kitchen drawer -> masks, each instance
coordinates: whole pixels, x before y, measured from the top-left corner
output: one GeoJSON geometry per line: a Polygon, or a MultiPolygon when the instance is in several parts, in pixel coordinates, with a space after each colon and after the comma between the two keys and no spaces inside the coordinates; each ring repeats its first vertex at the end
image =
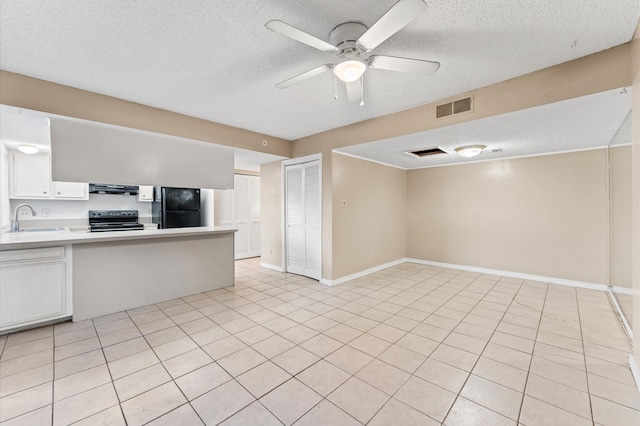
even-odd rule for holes
{"type": "Polygon", "coordinates": [[[2,263],[26,261],[36,260],[59,259],[63,259],[65,256],[65,247],[52,247],[48,248],[31,249],[4,251],[0,252],[0,262],[2,263]]]}

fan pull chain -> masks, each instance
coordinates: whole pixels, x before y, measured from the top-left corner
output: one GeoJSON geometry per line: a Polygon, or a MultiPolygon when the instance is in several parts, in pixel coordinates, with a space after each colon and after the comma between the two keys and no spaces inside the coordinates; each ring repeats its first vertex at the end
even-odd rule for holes
{"type": "Polygon", "coordinates": [[[360,105],[361,107],[364,106],[364,86],[363,82],[364,78],[364,74],[363,74],[360,79],[361,87],[361,100],[360,105]]]}
{"type": "Polygon", "coordinates": [[[336,100],[338,99],[337,88],[337,81],[338,79],[336,75],[334,73],[334,99],[336,100]]]}

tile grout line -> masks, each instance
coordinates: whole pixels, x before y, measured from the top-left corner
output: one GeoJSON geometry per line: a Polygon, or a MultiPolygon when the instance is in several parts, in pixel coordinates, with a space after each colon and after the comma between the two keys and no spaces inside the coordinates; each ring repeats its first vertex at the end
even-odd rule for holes
{"type": "MultiPolygon", "coordinates": [[[[423,362],[415,369],[413,373],[409,373],[409,375],[405,381],[398,388],[394,393],[390,395],[365,381],[362,381],[365,383],[384,394],[389,396],[385,403],[377,410],[369,420],[367,423],[368,423],[375,418],[378,413],[383,409],[390,400],[394,398],[394,397],[399,391],[405,383],[406,384],[414,375],[415,371],[420,368],[422,364],[424,364],[429,357],[427,356],[423,362]]],[[[350,377],[355,377],[358,372],[363,370],[367,366],[374,360],[377,360],[381,362],[386,363],[384,360],[380,360],[379,357],[381,354],[385,352],[388,348],[381,353],[377,356],[375,358],[374,356],[372,361],[369,362],[354,374],[350,377]]],[[[453,295],[448,299],[441,305],[440,305],[438,309],[451,300],[458,294],[471,284],[470,282],[468,285],[463,288],[453,295]]],[[[418,299],[419,300],[425,297],[430,293],[444,286],[448,281],[446,281],[439,285],[430,291],[430,292],[423,295],[418,299]]],[[[406,336],[408,334],[420,324],[424,324],[423,320],[414,326],[411,330],[407,331],[403,330],[406,336]]],[[[426,280],[427,279],[420,281],[414,285],[403,290],[401,291],[407,291],[408,289],[413,288],[420,284],[422,282],[426,280]]],[[[419,410],[416,410],[421,413],[427,417],[433,419],[433,418],[429,416],[425,413],[419,410]]],[[[425,319],[425,320],[430,317],[433,313],[432,311],[425,319]]],[[[336,391],[339,387],[338,387],[327,396],[332,395],[330,394],[336,391]]],[[[434,350],[435,351],[440,344],[440,341],[439,343],[434,350]]],[[[407,308],[412,305],[411,304],[406,306],[404,307],[407,308]]],[[[397,340],[395,343],[391,343],[391,345],[397,344],[397,340]]],[[[415,352],[408,349],[406,350],[416,353],[415,352]]],[[[459,274],[458,273],[455,277],[459,276],[459,274]]],[[[369,334],[366,332],[362,333],[365,334],[369,334]]],[[[412,302],[412,304],[414,303],[418,300],[412,302]]],[[[384,322],[380,322],[381,325],[384,322]]],[[[386,299],[385,302],[387,301],[389,299],[386,299]]],[[[396,314],[391,314],[394,315],[398,315],[396,314]]],[[[395,295],[391,297],[391,298],[395,296],[395,295]]],[[[379,305],[374,305],[376,306],[380,305],[378,304],[379,305]]],[[[386,339],[385,342],[387,342],[386,339]]],[[[416,274],[411,274],[414,275],[416,274]]],[[[438,274],[433,274],[436,275],[438,274]]],[[[383,340],[385,339],[380,339],[383,340]]],[[[422,354],[417,354],[420,355],[422,354]]],[[[387,364],[390,365],[392,364],[387,364]]]]}
{"type": "MultiPolygon", "coordinates": [[[[335,404],[328,399],[329,394],[330,395],[341,386],[337,386],[339,387],[335,389],[330,393],[326,396],[323,396],[321,400],[298,418],[296,421],[297,421],[318,405],[325,400],[329,401],[327,402],[335,406],[335,404]]],[[[358,379],[356,376],[358,372],[362,370],[374,360],[379,360],[378,358],[379,357],[372,357],[372,360],[370,361],[353,374],[350,374],[352,373],[344,371],[351,376],[347,380],[347,381],[354,377],[357,379],[358,379]]],[[[297,379],[297,375],[310,368],[314,365],[321,361],[321,360],[325,360],[326,356],[327,356],[331,355],[329,354],[324,357],[320,358],[320,359],[296,374],[296,375],[292,377],[299,381],[299,379],[297,379]]],[[[393,395],[390,395],[384,405],[377,410],[369,421],[374,418],[377,413],[384,407],[389,400],[393,398],[393,395]]],[[[359,422],[359,420],[355,419],[352,415],[346,412],[339,407],[336,407],[340,410],[349,416],[353,418],[357,421],[359,422]]],[[[386,392],[382,391],[374,386],[371,385],[366,382],[363,383],[365,383],[377,390],[382,392],[383,394],[388,395],[386,392]]],[[[343,343],[341,347],[330,353],[332,353],[336,351],[345,346],[348,346],[349,341],[348,343],[343,343]]],[[[380,304],[385,302],[387,299],[385,301],[381,301],[381,302],[369,308],[369,309],[373,309],[380,304]]],[[[279,387],[283,385],[284,383],[282,384],[268,392],[264,396],[274,391],[279,387]]],[[[447,283],[445,281],[444,283],[440,285],[431,291],[437,290],[436,289],[441,287],[447,283]]],[[[353,349],[359,352],[361,352],[359,350],[350,346],[353,349]]],[[[410,376],[406,379],[408,380],[414,374],[410,374],[410,376]]],[[[335,367],[343,371],[340,367],[336,366],[335,367]]],[[[364,332],[360,335],[367,334],[367,332],[366,332],[364,332]]],[[[448,299],[447,301],[454,297],[455,297],[455,295],[448,299]]],[[[335,365],[334,364],[328,361],[325,362],[329,362],[331,365],[335,365]]],[[[319,334],[323,334],[324,336],[324,332],[320,332],[319,334]]],[[[410,287],[408,288],[413,288],[415,285],[410,287]]],[[[409,333],[405,331],[405,335],[409,333]]],[[[302,382],[302,384],[306,386],[307,385],[302,382]]],[[[381,322],[379,322],[379,324],[384,324],[381,322]]],[[[365,355],[371,356],[369,355],[365,353],[365,355]]],[[[425,295],[420,298],[427,296],[425,295]]],[[[340,308],[336,308],[333,310],[338,309],[340,308]]],[[[352,341],[356,339],[352,339],[351,341],[352,341]]],[[[292,380],[290,379],[286,381],[289,382],[287,381],[292,380]]],[[[343,323],[339,323],[339,324],[343,324],[344,322],[343,323]]],[[[395,343],[391,343],[392,345],[395,343]]],[[[382,362],[385,362],[381,360],[380,360],[382,362]]],[[[393,393],[397,393],[397,391],[393,393]]],[[[393,297],[392,295],[390,298],[393,297]]],[[[266,407],[268,411],[268,409],[266,406],[265,409],[266,407]]],[[[385,342],[387,342],[386,339],[385,342]]],[[[406,383],[406,382],[407,381],[403,382],[406,383]]],[[[396,314],[391,314],[394,315],[396,314]]],[[[311,339],[306,339],[309,340],[311,339]]],[[[380,339],[383,340],[385,339],[380,339]]]]}
{"type": "MultiPolygon", "coordinates": [[[[415,377],[419,379],[424,380],[419,377],[414,375],[414,374],[430,357],[430,355],[426,357],[425,356],[425,360],[421,362],[419,366],[413,371],[413,373],[410,373],[409,376],[403,383],[392,395],[390,395],[389,399],[377,410],[369,421],[371,421],[386,405],[400,390],[412,377],[415,377]]],[[[466,285],[457,292],[454,294],[442,304],[438,307],[438,309],[443,306],[458,295],[459,293],[463,291],[473,283],[477,278],[477,276],[475,279],[466,285]]],[[[442,421],[435,419],[422,411],[418,410],[413,407],[410,408],[412,408],[429,418],[437,421],[441,423],[445,421],[443,420],[445,419],[448,412],[448,410],[444,417],[442,421]]],[[[435,288],[431,291],[420,298],[421,299],[429,294],[434,291],[445,285],[445,284],[450,281],[446,281],[442,283],[442,284],[435,288]]],[[[438,342],[438,344],[431,353],[433,353],[442,343],[442,342],[438,342]]],[[[441,388],[439,385],[426,381],[429,383],[433,385],[441,388]]],[[[435,311],[429,314],[429,315],[425,320],[435,313],[435,311]]],[[[419,322],[419,324],[415,326],[412,330],[420,324],[424,324],[424,322],[419,322]]],[[[453,332],[453,328],[447,335],[447,336],[451,334],[453,332]]],[[[399,400],[402,404],[409,406],[409,405],[399,400]]],[[[418,283],[410,288],[413,288],[420,284],[418,283]]],[[[475,307],[482,299],[481,299],[473,306],[475,307]]],[[[454,278],[459,276],[461,274],[456,274],[454,278]]],[[[463,321],[461,320],[457,323],[459,324],[463,321]]],[[[379,390],[386,394],[385,392],[379,389],[377,390],[379,390]]],[[[378,360],[378,357],[373,358],[378,360]]],[[[452,404],[455,403],[455,398],[452,404]]],[[[443,341],[447,338],[445,337],[443,340],[443,341]]],[[[383,362],[385,361],[381,360],[379,361],[383,362]]],[[[410,331],[406,333],[408,334],[410,331]]],[[[444,390],[448,391],[447,389],[444,390]]],[[[457,395],[456,398],[457,400],[457,395]]]]}
{"type": "Polygon", "coordinates": [[[544,313],[544,309],[546,302],[549,290],[549,285],[550,284],[546,283],[545,292],[542,304],[538,321],[538,326],[536,329],[536,338],[535,336],[533,351],[529,362],[529,366],[527,370],[526,375],[524,387],[522,394],[522,398],[518,415],[517,421],[520,422],[522,416],[522,412],[524,405],[524,400],[527,394],[526,394],[531,368],[533,362],[533,358],[535,351],[535,347],[542,322],[542,320],[544,313]]]}
{"type": "MultiPolygon", "coordinates": [[[[175,379],[168,371],[163,363],[163,361],[158,357],[150,343],[146,338],[144,333],[139,329],[138,325],[133,318],[129,313],[130,312],[125,311],[130,320],[134,323],[134,325],[138,330],[140,332],[141,336],[149,346],[150,350],[152,350],[152,351],[158,360],[163,369],[167,374],[170,377],[171,381],[183,396],[187,402],[184,404],[182,404],[175,408],[169,411],[164,413],[157,417],[146,422],[147,423],[148,423],[162,417],[163,416],[169,413],[178,409],[183,406],[188,404],[194,412],[202,422],[203,424],[207,424],[206,423],[201,417],[199,413],[195,409],[191,403],[191,402],[180,387],[175,381],[175,379]]],[[[128,422],[123,409],[122,405],[123,401],[120,401],[120,397],[117,393],[117,391],[116,390],[116,395],[118,399],[119,403],[119,406],[126,424],[128,424],[128,422]]],[[[156,389],[161,386],[170,382],[166,382],[150,389],[148,389],[141,393],[130,398],[129,399],[128,401],[133,399],[151,390],[156,389]]],[[[193,340],[189,334],[185,333],[191,340],[192,341],[196,344],[197,348],[202,350],[201,346],[196,342],[193,340]]],[[[163,314],[167,316],[167,318],[171,318],[162,310],[163,309],[157,306],[157,304],[154,304],[163,314]]],[[[172,320],[177,327],[184,332],[181,327],[172,320]]],[[[130,375],[138,372],[144,370],[144,369],[131,373],[130,375]]],[[[112,382],[115,390],[115,383],[112,378],[112,382]]],[[[211,358],[213,363],[217,362],[211,358]]],[[[185,373],[185,375],[191,373],[189,372],[190,373],[185,373]]],[[[206,356],[209,356],[208,352],[206,356]]],[[[179,356],[181,355],[175,355],[177,356],[175,357],[179,356]]],[[[157,331],[161,331],[163,330],[159,330],[157,331]]],[[[158,364],[154,364],[154,366],[156,365],[158,364]]],[[[147,367],[145,368],[149,368],[151,367],[147,367]]],[[[124,376],[122,377],[126,377],[128,376],[124,376]]],[[[205,366],[200,367],[201,368],[205,366]]],[[[189,302],[184,302],[187,303],[189,302]]],[[[134,339],[129,339],[132,340],[134,339]]],[[[170,342],[165,342],[168,343],[170,342]]],[[[173,358],[168,358],[171,359],[173,358]]]]}
{"type": "Polygon", "coordinates": [[[581,344],[583,352],[583,360],[585,367],[585,375],[587,386],[587,393],[589,400],[589,406],[591,418],[592,425],[595,425],[595,417],[593,411],[593,405],[591,389],[589,385],[589,375],[588,368],[586,360],[586,356],[584,342],[584,338],[582,321],[580,312],[579,297],[577,289],[576,290],[576,306],[580,328],[581,344]]]}
{"type": "MultiPolygon", "coordinates": [[[[457,393],[455,398],[442,421],[443,423],[451,412],[451,410],[457,401],[461,396],[461,394],[468,381],[471,377],[476,366],[482,355],[486,349],[502,320],[506,314],[513,303],[524,282],[524,279],[522,283],[518,285],[518,290],[513,296],[509,304],[502,315],[501,318],[491,334],[491,335],[485,344],[482,351],[478,356],[476,360],[467,377],[457,393]]],[[[474,308],[493,290],[494,290],[500,281],[499,279],[484,296],[478,302],[474,307],[474,308]]],[[[499,413],[474,401],[473,402],[481,406],[486,409],[506,418],[509,418],[501,413],[499,413]]],[[[470,311],[463,319],[470,314],[470,311]]],[[[495,383],[499,385],[501,384],[495,383]]]]}

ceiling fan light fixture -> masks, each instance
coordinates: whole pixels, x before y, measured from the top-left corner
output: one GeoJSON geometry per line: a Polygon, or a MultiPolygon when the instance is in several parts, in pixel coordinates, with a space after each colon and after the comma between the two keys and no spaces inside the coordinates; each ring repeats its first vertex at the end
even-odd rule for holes
{"type": "Polygon", "coordinates": [[[474,157],[480,154],[486,147],[485,145],[467,145],[469,146],[464,146],[456,148],[455,150],[461,157],[468,158],[474,157]]]}
{"type": "Polygon", "coordinates": [[[366,63],[359,59],[347,59],[335,65],[333,69],[335,75],[342,81],[346,83],[352,82],[358,80],[362,76],[366,69],[366,63]]]}
{"type": "Polygon", "coordinates": [[[39,150],[35,145],[27,144],[21,144],[18,146],[18,150],[26,154],[34,154],[38,152],[39,150]]]}

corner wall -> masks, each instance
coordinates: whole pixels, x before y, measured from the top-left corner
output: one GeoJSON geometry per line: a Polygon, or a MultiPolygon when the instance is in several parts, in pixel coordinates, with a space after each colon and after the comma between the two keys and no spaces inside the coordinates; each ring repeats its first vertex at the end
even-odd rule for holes
{"type": "Polygon", "coordinates": [[[333,224],[332,234],[333,254],[333,267],[331,279],[335,279],[349,275],[406,257],[406,171],[333,152],[332,156],[333,206],[332,210],[333,224]]]}
{"type": "Polygon", "coordinates": [[[632,288],[632,188],[631,158],[632,146],[622,146],[610,149],[610,215],[611,273],[610,285],[616,287],[632,288]]]}

